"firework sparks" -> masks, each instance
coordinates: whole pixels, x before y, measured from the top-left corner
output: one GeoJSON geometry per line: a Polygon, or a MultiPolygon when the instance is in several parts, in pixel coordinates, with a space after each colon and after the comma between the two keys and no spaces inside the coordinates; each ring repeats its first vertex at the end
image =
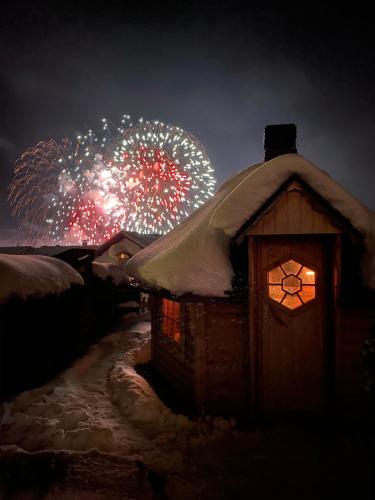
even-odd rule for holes
{"type": "Polygon", "coordinates": [[[128,230],[150,233],[166,233],[213,195],[215,182],[210,162],[203,147],[195,137],[180,128],[158,122],[149,122],[140,120],[138,124],[127,129],[122,133],[114,150],[111,164],[112,176],[116,181],[117,196],[122,213],[121,226],[128,230]]]}
{"type": "Polygon", "coordinates": [[[14,215],[23,216],[23,225],[32,229],[35,236],[43,236],[56,243],[65,244],[76,244],[84,240],[94,245],[103,242],[121,229],[149,233],[166,233],[207,200],[213,193],[215,182],[211,165],[204,148],[195,137],[179,128],[156,121],[139,120],[133,125],[129,116],[124,115],[120,126],[116,127],[104,118],[100,133],[89,130],[87,134],[78,136],[75,143],[65,139],[59,142],[52,140],[39,143],[25,152],[16,163],[14,177],[10,187],[10,198],[14,215]]]}
{"type": "Polygon", "coordinates": [[[53,215],[53,209],[51,212],[51,203],[53,208],[54,206],[52,195],[58,188],[60,167],[59,162],[60,158],[72,154],[72,143],[67,139],[58,142],[52,139],[48,141],[42,141],[30,148],[26,150],[16,162],[13,180],[9,188],[13,216],[23,216],[22,228],[31,228],[34,237],[38,238],[44,233],[46,221],[53,215]]]}

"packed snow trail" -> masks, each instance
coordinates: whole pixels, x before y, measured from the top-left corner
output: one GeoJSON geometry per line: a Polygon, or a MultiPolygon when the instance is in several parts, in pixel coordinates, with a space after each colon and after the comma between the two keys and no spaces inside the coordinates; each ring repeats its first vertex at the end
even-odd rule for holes
{"type": "Polygon", "coordinates": [[[164,484],[166,475],[182,473],[184,466],[184,456],[187,448],[198,446],[212,439],[222,430],[223,419],[216,420],[221,430],[214,432],[203,422],[192,422],[187,417],[175,414],[163,404],[145,380],[134,369],[134,365],[150,361],[150,324],[146,322],[135,322],[130,328],[127,321],[115,332],[105,337],[71,367],[40,388],[23,392],[13,400],[3,404],[0,432],[0,469],[8,471],[4,477],[0,474],[0,497],[4,492],[7,499],[9,491],[16,491],[8,498],[18,498],[20,490],[37,491],[46,498],[88,498],[92,499],[153,498],[157,487],[153,482],[164,484]],[[43,478],[41,484],[29,483],[34,476],[43,478]],[[60,476],[56,477],[56,470],[60,470],[60,476]]]}
{"type": "MultiPolygon", "coordinates": [[[[162,471],[177,470],[181,463],[183,450],[191,446],[197,446],[216,435],[204,422],[192,422],[187,417],[175,414],[161,402],[147,382],[134,369],[134,365],[150,361],[150,324],[146,322],[135,322],[131,327],[126,321],[115,332],[105,337],[71,367],[42,387],[21,393],[14,400],[4,404],[0,437],[0,446],[15,445],[29,452],[44,450],[67,450],[81,452],[96,449],[100,452],[136,458],[162,471]]],[[[222,432],[223,420],[218,418],[216,431],[222,432]]],[[[224,427],[228,428],[229,424],[225,420],[224,427]]]]}
{"type": "Polygon", "coordinates": [[[40,388],[23,392],[13,401],[4,405],[4,412],[0,440],[0,444],[15,444],[29,451],[48,449],[58,450],[65,449],[83,451],[95,448],[101,451],[129,455],[151,448],[152,444],[132,425],[122,417],[118,409],[113,403],[108,385],[109,373],[119,359],[128,351],[147,342],[149,337],[149,323],[137,323],[126,332],[119,331],[104,338],[86,355],[59,376],[40,388]]]}

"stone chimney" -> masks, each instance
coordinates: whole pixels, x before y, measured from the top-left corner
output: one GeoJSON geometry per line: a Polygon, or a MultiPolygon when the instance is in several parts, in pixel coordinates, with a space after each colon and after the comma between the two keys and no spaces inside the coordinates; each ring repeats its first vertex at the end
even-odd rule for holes
{"type": "Polygon", "coordinates": [[[297,153],[296,144],[297,129],[295,124],[280,124],[276,125],[266,125],[264,133],[264,139],[265,161],[267,161],[280,155],[290,153],[297,153]]]}

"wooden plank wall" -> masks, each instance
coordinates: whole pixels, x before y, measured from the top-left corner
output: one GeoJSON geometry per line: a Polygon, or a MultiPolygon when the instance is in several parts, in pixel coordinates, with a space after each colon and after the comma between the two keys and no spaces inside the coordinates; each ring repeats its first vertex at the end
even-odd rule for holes
{"type": "Polygon", "coordinates": [[[196,349],[196,384],[198,383],[197,401],[203,406],[208,413],[224,415],[244,415],[249,409],[250,402],[249,397],[249,373],[248,320],[247,304],[235,303],[207,304],[203,306],[204,313],[201,317],[200,337],[202,345],[196,349]]]}
{"type": "Polygon", "coordinates": [[[282,193],[270,207],[248,231],[248,235],[308,234],[326,234],[339,233],[342,231],[333,224],[328,214],[322,209],[306,194],[298,183],[295,182],[288,187],[286,192],[282,193]]]}

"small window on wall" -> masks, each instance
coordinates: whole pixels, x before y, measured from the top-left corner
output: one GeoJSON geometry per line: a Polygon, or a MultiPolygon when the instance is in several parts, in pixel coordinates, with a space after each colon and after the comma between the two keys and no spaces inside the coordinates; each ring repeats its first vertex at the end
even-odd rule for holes
{"type": "Polygon", "coordinates": [[[163,308],[162,325],[162,330],[163,334],[172,340],[179,342],[181,341],[181,331],[180,329],[181,325],[180,304],[177,302],[165,299],[163,299],[162,310],[163,308]]]}
{"type": "Polygon", "coordinates": [[[127,261],[130,257],[127,253],[123,252],[121,252],[117,254],[117,258],[119,262],[123,263],[127,261]]]}

